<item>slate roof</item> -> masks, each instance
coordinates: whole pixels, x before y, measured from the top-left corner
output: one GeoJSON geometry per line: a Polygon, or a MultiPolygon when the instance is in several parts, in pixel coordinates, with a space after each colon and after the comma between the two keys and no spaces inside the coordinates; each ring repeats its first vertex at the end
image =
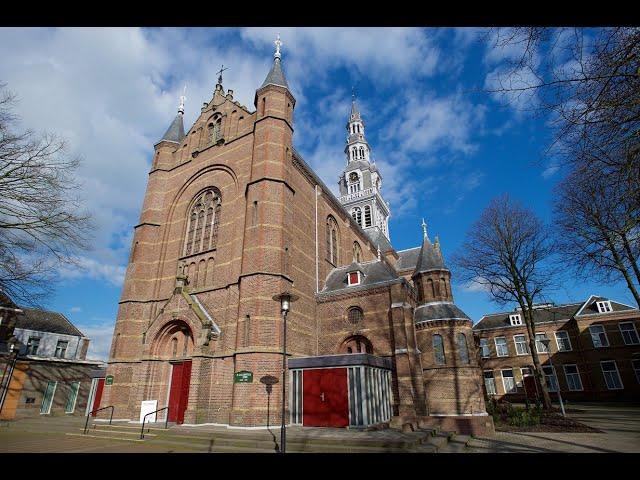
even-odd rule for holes
{"type": "Polygon", "coordinates": [[[84,337],[84,334],[79,330],[61,313],[36,309],[20,307],[25,312],[17,316],[15,328],[26,329],[37,331],[57,333],[84,337]]]}
{"type": "Polygon", "coordinates": [[[349,266],[339,267],[332,270],[329,274],[321,293],[330,292],[343,289],[350,288],[364,287],[386,281],[395,280],[399,278],[393,269],[386,262],[375,260],[376,261],[361,263],[353,263],[349,266]],[[355,266],[363,273],[361,283],[357,286],[349,286],[347,280],[347,273],[354,270],[355,266]]]}
{"type": "Polygon", "coordinates": [[[593,295],[585,302],[584,306],[580,310],[580,316],[584,315],[595,314],[599,313],[596,302],[609,300],[610,301],[613,312],[628,311],[636,310],[635,308],[630,306],[619,303],[603,297],[593,295]]]}
{"type": "Polygon", "coordinates": [[[442,255],[440,251],[436,249],[427,236],[424,236],[423,242],[417,261],[413,275],[435,269],[446,269],[442,255]]]}
{"type": "Polygon", "coordinates": [[[389,241],[380,228],[372,227],[364,229],[365,232],[369,238],[376,247],[379,246],[381,252],[385,252],[393,249],[393,247],[389,241]]]}
{"type": "Polygon", "coordinates": [[[361,170],[368,170],[378,172],[376,164],[368,162],[365,160],[355,160],[349,162],[343,171],[344,172],[351,171],[357,168],[361,170]]]}
{"type": "MultiPolygon", "coordinates": [[[[534,311],[534,323],[538,323],[565,320],[570,319],[580,308],[583,302],[566,304],[561,305],[537,308],[534,311]]],[[[522,313],[518,311],[505,312],[488,315],[483,316],[479,322],[472,328],[475,330],[480,330],[503,327],[511,327],[509,315],[515,313],[522,313]]]]}
{"type": "Polygon", "coordinates": [[[351,118],[360,118],[360,113],[355,101],[355,100],[352,101],[351,112],[351,118]]]}
{"type": "Polygon", "coordinates": [[[471,320],[461,309],[451,302],[433,302],[427,304],[421,305],[416,308],[414,314],[414,322],[417,323],[426,321],[443,319],[448,320],[454,319],[471,320]]]}
{"type": "Polygon", "coordinates": [[[415,269],[421,249],[421,247],[414,247],[414,248],[403,250],[397,252],[399,257],[396,263],[396,268],[398,271],[410,269],[415,269]]]}
{"type": "Polygon", "coordinates": [[[165,133],[160,141],[169,141],[173,142],[180,143],[185,136],[183,121],[183,115],[180,113],[178,113],[166,132],[165,133]]]}
{"type": "Polygon", "coordinates": [[[275,85],[282,86],[289,89],[287,81],[282,70],[280,58],[275,58],[274,63],[264,82],[263,83],[260,88],[264,87],[270,84],[275,85]]]}

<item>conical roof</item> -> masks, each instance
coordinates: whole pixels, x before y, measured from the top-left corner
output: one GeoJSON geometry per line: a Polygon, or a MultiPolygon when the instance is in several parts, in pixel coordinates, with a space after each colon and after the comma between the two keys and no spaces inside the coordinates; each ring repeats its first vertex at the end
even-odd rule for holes
{"type": "Polygon", "coordinates": [[[283,72],[280,58],[275,58],[274,63],[269,73],[260,88],[262,88],[269,84],[273,85],[282,86],[289,89],[288,84],[283,72]]]}
{"type": "Polygon", "coordinates": [[[178,113],[173,121],[163,136],[160,141],[168,141],[173,142],[180,143],[185,136],[183,121],[183,113],[178,113]]]}
{"type": "Polygon", "coordinates": [[[446,269],[442,255],[439,249],[438,249],[430,242],[429,238],[425,234],[423,242],[413,275],[414,275],[431,270],[442,269],[446,269]]]}
{"type": "Polygon", "coordinates": [[[360,113],[355,101],[355,100],[356,99],[352,100],[351,115],[351,119],[360,118],[360,113]]]}

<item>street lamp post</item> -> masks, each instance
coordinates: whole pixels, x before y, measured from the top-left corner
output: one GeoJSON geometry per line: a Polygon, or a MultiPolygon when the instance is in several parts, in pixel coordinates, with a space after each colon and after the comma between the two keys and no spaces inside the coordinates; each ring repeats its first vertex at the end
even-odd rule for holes
{"type": "Polygon", "coordinates": [[[547,351],[549,361],[552,371],[556,378],[557,388],[557,392],[560,405],[563,417],[565,417],[565,411],[560,391],[560,387],[558,377],[554,367],[551,359],[550,348],[550,341],[547,337],[546,339],[540,341],[544,344],[547,351]]]}
{"type": "Polygon", "coordinates": [[[280,301],[283,320],[283,333],[282,384],[281,420],[281,444],[280,451],[283,455],[286,451],[286,424],[285,420],[286,378],[286,330],[287,332],[286,323],[287,314],[290,309],[290,304],[299,298],[287,291],[273,297],[274,301],[280,301]]]}
{"type": "Polygon", "coordinates": [[[2,382],[2,387],[3,387],[0,399],[0,412],[1,414],[4,404],[10,385],[17,360],[19,353],[20,348],[17,348],[17,339],[13,336],[9,341],[9,353],[14,355],[13,359],[8,364],[3,373],[2,382]],[[8,378],[5,386],[5,375],[8,369],[8,378]]]}

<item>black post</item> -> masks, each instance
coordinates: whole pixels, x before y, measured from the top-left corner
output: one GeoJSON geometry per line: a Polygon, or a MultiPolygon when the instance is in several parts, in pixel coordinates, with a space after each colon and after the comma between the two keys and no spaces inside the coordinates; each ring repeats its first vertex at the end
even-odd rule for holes
{"type": "Polygon", "coordinates": [[[286,434],[285,415],[286,381],[286,323],[287,311],[283,309],[283,348],[282,379],[282,401],[281,424],[281,453],[285,454],[286,450],[286,434]]]}
{"type": "Polygon", "coordinates": [[[9,373],[6,385],[3,389],[2,394],[0,406],[0,412],[1,414],[5,401],[6,397],[8,393],[13,374],[19,353],[19,349],[16,349],[14,358],[12,359],[10,368],[9,369],[9,373]]]}

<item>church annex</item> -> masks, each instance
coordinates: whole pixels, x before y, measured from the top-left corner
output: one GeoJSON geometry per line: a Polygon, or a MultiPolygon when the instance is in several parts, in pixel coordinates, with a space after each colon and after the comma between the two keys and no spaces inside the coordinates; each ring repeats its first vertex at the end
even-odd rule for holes
{"type": "Polygon", "coordinates": [[[363,121],[354,99],[348,121],[345,167],[339,180],[340,198],[336,198],[293,147],[295,97],[288,88],[277,39],[273,67],[254,95],[255,112],[234,101],[232,89],[225,92],[220,76],[211,100],[204,104],[197,120],[185,133],[183,124],[184,104],[155,149],[139,223],[135,228],[107,371],[114,383],[104,386],[102,405],[115,405],[115,418],[139,420],[142,401],[155,401],[158,409],[169,405],[169,421],[188,424],[212,423],[237,427],[256,427],[280,424],[280,383],[269,394],[260,379],[269,375],[282,381],[283,320],[277,295],[288,290],[297,297],[287,317],[287,423],[308,426],[357,427],[388,423],[392,426],[435,426],[465,432],[481,432],[494,428],[486,411],[471,321],[453,302],[450,278],[437,238],[432,244],[424,224],[420,245],[398,252],[391,245],[388,221],[391,211],[382,194],[383,177],[371,160],[363,121]]]}

